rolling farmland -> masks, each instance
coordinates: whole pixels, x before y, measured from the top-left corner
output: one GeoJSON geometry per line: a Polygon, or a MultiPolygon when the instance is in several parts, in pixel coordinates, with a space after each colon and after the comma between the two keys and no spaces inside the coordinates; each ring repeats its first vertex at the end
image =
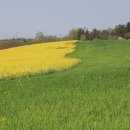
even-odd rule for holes
{"type": "MultiPolygon", "coordinates": [[[[79,41],[75,44],[61,44],[57,46],[54,45],[55,53],[50,49],[51,57],[58,53],[59,58],[61,63],[64,63],[59,67],[66,71],[62,71],[58,69],[54,69],[53,73],[47,73],[37,72],[32,75],[27,76],[21,76],[10,78],[1,79],[0,84],[0,129],[3,130],[71,130],[95,130],[99,129],[112,130],[117,130],[119,129],[126,130],[130,128],[130,60],[130,41],[104,40],[96,40],[92,41],[83,42],[79,41]],[[59,54],[65,62],[60,59],[59,54]],[[65,66],[69,64],[66,69],[65,66]],[[75,48],[77,50],[74,52],[75,48]],[[69,51],[66,49],[69,48],[69,51]],[[70,54],[66,56],[66,54],[70,54]]],[[[3,53],[7,51],[13,51],[13,49],[9,49],[0,51],[0,57],[2,57],[3,53]]],[[[32,53],[35,58],[38,56],[41,51],[38,50],[37,53],[32,53]]],[[[49,43],[44,45],[48,48],[49,43]]],[[[29,56],[25,57],[24,55],[25,59],[29,59],[29,56]]],[[[56,58],[55,63],[59,63],[56,58]]],[[[0,61],[4,62],[4,58],[2,61],[0,58],[0,61]]],[[[32,47],[26,46],[28,48],[32,47]]],[[[6,62],[8,60],[5,58],[6,62]]],[[[50,62],[49,59],[50,64],[54,62],[50,62]]],[[[39,63],[42,65],[42,62],[39,63]]],[[[8,76],[11,77],[11,74],[8,76]]],[[[19,47],[22,49],[23,47],[19,47]]],[[[16,67],[14,63],[15,69],[16,67]]]]}

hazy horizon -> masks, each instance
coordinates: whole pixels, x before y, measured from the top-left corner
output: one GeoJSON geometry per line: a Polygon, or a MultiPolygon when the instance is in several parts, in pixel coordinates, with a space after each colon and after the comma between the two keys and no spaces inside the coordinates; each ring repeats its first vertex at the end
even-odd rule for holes
{"type": "Polygon", "coordinates": [[[44,33],[46,35],[52,35],[63,36],[67,34],[70,29],[75,28],[81,27],[85,27],[91,30],[95,28],[99,29],[112,28],[117,25],[120,24],[125,24],[130,21],[130,16],[128,12],[130,12],[130,7],[129,9],[130,1],[128,0],[113,0],[115,1],[109,0],[76,0],[78,1],[72,0],[57,0],[53,1],[49,0],[24,0],[20,1],[16,0],[6,1],[8,0],[4,0],[0,2],[0,14],[1,18],[0,27],[0,39],[11,38],[23,37],[28,38],[32,38],[35,36],[36,32],[40,31],[44,33]]]}

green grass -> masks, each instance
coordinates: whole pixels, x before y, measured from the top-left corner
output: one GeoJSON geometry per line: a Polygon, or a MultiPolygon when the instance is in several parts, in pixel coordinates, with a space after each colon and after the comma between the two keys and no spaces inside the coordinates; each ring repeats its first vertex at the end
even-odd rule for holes
{"type": "Polygon", "coordinates": [[[12,80],[6,80],[0,81],[0,130],[102,130],[130,130],[130,41],[93,41],[91,42],[79,42],[77,45],[77,51],[69,56],[79,58],[82,62],[75,67],[69,70],[61,72],[53,73],[46,75],[42,75],[42,74],[30,77],[19,78],[12,80]]]}

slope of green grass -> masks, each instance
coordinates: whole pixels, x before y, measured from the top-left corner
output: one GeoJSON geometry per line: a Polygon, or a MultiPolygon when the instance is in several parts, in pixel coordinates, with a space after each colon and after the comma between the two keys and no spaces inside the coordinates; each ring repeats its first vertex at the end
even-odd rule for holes
{"type": "Polygon", "coordinates": [[[95,130],[99,129],[108,130],[114,130],[118,129],[125,130],[130,130],[130,41],[93,41],[91,42],[81,42],[77,44],[77,51],[69,56],[75,57],[81,59],[81,63],[75,67],[69,70],[62,72],[45,75],[40,75],[29,77],[22,78],[18,78],[14,80],[6,80],[0,81],[0,130],[91,130],[95,130]]]}

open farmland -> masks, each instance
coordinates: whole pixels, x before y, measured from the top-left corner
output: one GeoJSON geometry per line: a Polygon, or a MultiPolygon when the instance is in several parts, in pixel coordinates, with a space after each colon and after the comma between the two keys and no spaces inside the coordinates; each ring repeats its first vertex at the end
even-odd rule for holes
{"type": "Polygon", "coordinates": [[[78,59],[66,58],[65,59],[65,55],[66,55],[73,52],[75,49],[75,47],[76,41],[69,41],[65,42],[56,42],[44,44],[38,44],[20,47],[12,48],[10,49],[0,50],[0,78],[15,77],[17,77],[23,75],[29,75],[35,73],[46,73],[55,71],[59,71],[67,69],[74,65],[78,63],[79,61],[78,59]]]}
{"type": "MultiPolygon", "coordinates": [[[[0,130],[99,130],[129,130],[130,126],[130,41],[98,41],[94,40],[94,41],[83,42],[79,42],[76,44],[60,44],[61,46],[55,46],[55,43],[54,43],[55,54],[51,49],[49,55],[54,56],[57,51],[61,52],[57,54],[62,56],[63,60],[67,59],[66,65],[70,64],[72,60],[73,65],[81,60],[81,62],[76,66],[72,68],[65,71],[59,72],[50,73],[45,75],[44,73],[36,74],[34,76],[18,77],[12,80],[10,79],[0,80],[0,130]],[[73,48],[77,45],[75,52],[65,58],[64,55],[74,51],[73,48]],[[69,51],[65,52],[65,54],[63,50],[70,47],[69,51]],[[51,55],[51,50],[54,53],[51,55]]],[[[4,50],[0,52],[0,56],[2,59],[2,55],[6,55],[8,50],[4,50]]],[[[41,51],[38,50],[36,54],[32,50],[33,57],[37,58],[37,56],[41,51]]],[[[25,59],[30,57],[24,55],[21,60],[27,62],[25,59]]],[[[61,58],[59,62],[64,63],[61,58]]],[[[17,71],[17,68],[14,63],[14,67],[17,71]]],[[[44,44],[47,48],[49,44],[44,44]]],[[[60,63],[54,58],[56,63],[60,63]]],[[[66,69],[67,68],[61,65],[62,68],[66,69]]],[[[4,62],[4,59],[0,60],[0,61],[4,62]]],[[[10,51],[15,50],[15,49],[10,49],[10,51]]],[[[49,47],[53,48],[53,45],[49,47]]],[[[23,65],[19,66],[23,68],[23,65]]],[[[6,62],[8,60],[5,58],[6,62]]]]}

